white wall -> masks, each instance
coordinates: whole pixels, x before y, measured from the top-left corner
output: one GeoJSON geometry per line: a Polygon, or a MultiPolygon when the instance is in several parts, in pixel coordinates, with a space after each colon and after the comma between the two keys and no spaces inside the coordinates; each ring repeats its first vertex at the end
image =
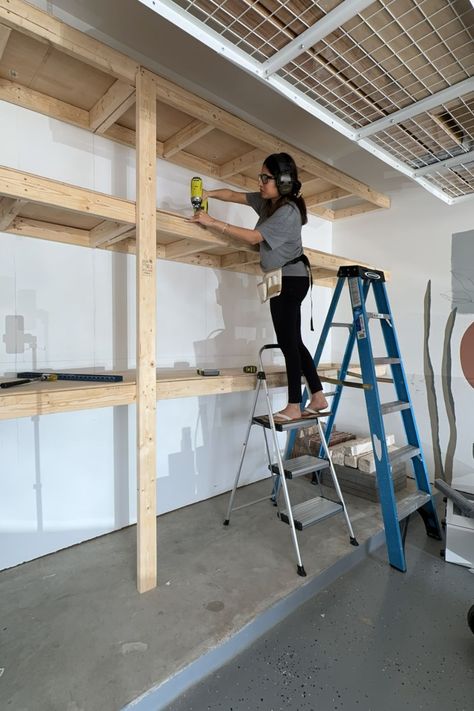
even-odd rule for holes
{"type": "MultiPolygon", "coordinates": [[[[135,522],[135,409],[123,407],[82,411],[0,422],[0,570],[135,522]]],[[[10,375],[24,369],[97,367],[123,369],[135,365],[135,257],[1,234],[0,285],[0,373],[10,375]],[[6,316],[23,316],[27,344],[8,354],[5,340],[6,316]]],[[[267,306],[260,306],[256,294],[256,277],[160,261],[157,270],[157,366],[207,366],[228,367],[254,363],[259,346],[275,340],[267,306]]],[[[231,489],[253,398],[251,393],[159,401],[157,415],[157,474],[158,510],[161,514],[231,489]]],[[[0,121],[6,141],[0,142],[0,164],[130,199],[135,199],[134,151],[100,137],[0,101],[0,121]]],[[[158,161],[157,203],[162,208],[189,215],[189,171],[158,161]]],[[[267,474],[263,440],[254,433],[242,481],[256,480],[267,474]]],[[[306,246],[331,251],[331,225],[313,217],[303,233],[306,246]]],[[[250,208],[214,203],[211,213],[243,226],[253,226],[256,220],[250,208]]],[[[315,288],[316,326],[321,323],[330,300],[330,290],[315,288]]],[[[305,341],[314,352],[317,334],[309,333],[309,298],[304,305],[305,341]]],[[[276,394],[275,406],[281,406],[286,393],[282,390],[276,394]]],[[[330,360],[330,347],[323,357],[330,360]]],[[[219,187],[209,181],[207,187],[219,187]]]]}
{"type": "MultiPolygon", "coordinates": [[[[388,293],[410,386],[419,430],[430,473],[439,475],[434,466],[431,425],[427,402],[427,392],[423,361],[424,319],[424,299],[428,281],[431,280],[432,297],[429,347],[435,373],[435,385],[440,426],[440,447],[444,464],[449,437],[449,429],[443,392],[442,354],[447,319],[452,309],[451,260],[452,234],[472,230],[474,226],[474,201],[470,200],[455,206],[448,206],[416,185],[392,194],[392,208],[335,223],[333,229],[333,251],[382,268],[390,269],[391,279],[388,285],[388,293]]],[[[456,413],[457,442],[453,469],[455,476],[473,471],[473,448],[472,413],[474,405],[474,391],[463,376],[459,356],[459,340],[474,319],[473,314],[457,314],[451,342],[452,352],[452,388],[456,413]]],[[[349,428],[367,432],[364,399],[361,391],[350,391],[343,394],[342,405],[337,424],[339,429],[349,428]]],[[[402,442],[399,412],[385,418],[387,429],[396,432],[402,442]]],[[[375,322],[370,332],[375,333],[376,355],[386,355],[379,338],[380,328],[375,322]]],[[[343,338],[338,334],[333,337],[333,358],[341,358],[343,338]]],[[[390,401],[395,399],[392,385],[385,385],[382,400],[390,401]]],[[[474,242],[471,259],[474,264],[474,242]]],[[[348,299],[343,308],[347,309],[348,299]]]]}

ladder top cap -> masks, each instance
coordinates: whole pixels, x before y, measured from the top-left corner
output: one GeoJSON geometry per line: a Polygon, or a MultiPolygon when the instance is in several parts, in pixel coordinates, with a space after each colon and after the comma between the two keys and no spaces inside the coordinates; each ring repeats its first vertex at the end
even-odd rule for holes
{"type": "Polygon", "coordinates": [[[341,266],[338,271],[337,277],[359,277],[367,281],[385,281],[385,275],[383,271],[370,268],[358,265],[350,265],[348,266],[341,266]]]}

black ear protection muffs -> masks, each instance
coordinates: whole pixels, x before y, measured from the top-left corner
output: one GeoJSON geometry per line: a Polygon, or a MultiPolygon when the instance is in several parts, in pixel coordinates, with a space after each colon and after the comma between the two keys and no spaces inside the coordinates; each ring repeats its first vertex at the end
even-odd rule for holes
{"type": "Polygon", "coordinates": [[[283,160],[278,159],[278,173],[276,177],[276,185],[280,196],[285,196],[290,195],[293,191],[294,186],[294,182],[291,175],[291,167],[289,163],[283,160]]]}

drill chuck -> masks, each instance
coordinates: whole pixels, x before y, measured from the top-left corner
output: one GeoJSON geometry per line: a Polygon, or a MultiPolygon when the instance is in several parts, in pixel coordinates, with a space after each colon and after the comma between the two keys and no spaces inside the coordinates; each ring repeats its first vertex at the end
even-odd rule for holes
{"type": "Polygon", "coordinates": [[[191,180],[191,203],[194,210],[196,212],[201,209],[203,199],[202,195],[203,191],[203,185],[201,177],[193,177],[191,180]]]}

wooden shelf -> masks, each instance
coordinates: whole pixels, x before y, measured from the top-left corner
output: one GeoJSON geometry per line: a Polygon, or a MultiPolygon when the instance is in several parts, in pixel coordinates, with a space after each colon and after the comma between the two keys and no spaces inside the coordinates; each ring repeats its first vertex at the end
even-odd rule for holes
{"type": "MultiPolygon", "coordinates": [[[[134,370],[113,372],[124,377],[123,383],[105,383],[78,381],[35,382],[7,389],[0,389],[0,420],[10,419],[89,409],[129,405],[136,402],[136,374],[134,370]]],[[[256,375],[244,374],[240,368],[229,368],[221,369],[220,375],[208,377],[198,375],[195,368],[177,370],[173,368],[161,368],[156,371],[157,400],[214,395],[256,390],[256,375]]],[[[273,388],[286,386],[286,373],[283,367],[271,366],[266,368],[268,386],[273,388]]],[[[332,363],[320,364],[319,372],[327,376],[337,373],[337,365],[332,363]]],[[[107,375],[107,371],[87,369],[80,371],[107,375]]],[[[5,382],[13,378],[2,377],[0,382],[5,382]]]]}
{"type": "MultiPolygon", "coordinates": [[[[104,194],[6,167],[0,167],[0,229],[8,233],[71,244],[79,246],[131,253],[136,253],[136,206],[134,202],[108,196],[104,194]]],[[[157,258],[225,270],[256,274],[260,273],[258,247],[244,244],[226,236],[217,235],[189,221],[184,216],[161,210],[156,210],[157,258]]],[[[306,248],[305,252],[308,256],[316,283],[325,286],[333,286],[339,267],[352,264],[353,260],[321,251],[306,248]]],[[[364,266],[374,268],[376,266],[360,262],[364,266]]]]}

